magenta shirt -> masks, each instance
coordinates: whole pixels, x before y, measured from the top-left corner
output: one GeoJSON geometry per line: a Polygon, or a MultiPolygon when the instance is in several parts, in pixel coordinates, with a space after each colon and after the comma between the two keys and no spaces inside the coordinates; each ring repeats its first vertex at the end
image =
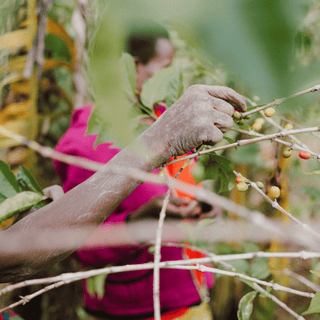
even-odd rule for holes
{"type": "MultiPolygon", "coordinates": [[[[105,293],[101,301],[96,296],[90,297],[84,281],[84,298],[85,304],[90,310],[106,312],[106,314],[122,316],[148,314],[153,312],[153,270],[141,270],[108,275],[105,284],[105,293]]],[[[97,135],[85,135],[88,121],[91,111],[91,105],[75,110],[70,127],[56,146],[56,151],[82,157],[102,163],[106,163],[121,150],[112,147],[112,143],[104,143],[99,145],[94,149],[94,143],[97,135]]],[[[104,267],[111,264],[115,265],[138,264],[152,262],[154,258],[145,245],[133,244],[127,245],[119,245],[90,249],[80,248],[72,255],[86,267],[104,267]]],[[[199,301],[200,297],[194,284],[190,271],[186,270],[172,270],[160,269],[160,297],[161,309],[170,311],[191,305],[199,301]]],[[[167,191],[167,187],[149,183],[145,183],[138,186],[119,206],[106,220],[103,224],[120,223],[125,223],[126,216],[140,207],[154,197],[163,194],[167,191]]],[[[89,178],[94,172],[60,162],[54,162],[55,167],[63,183],[63,187],[66,192],[89,178]]],[[[182,248],[162,247],[161,252],[161,261],[182,259],[182,248]]],[[[213,282],[211,274],[206,273],[207,284],[210,288],[213,282]]]]}

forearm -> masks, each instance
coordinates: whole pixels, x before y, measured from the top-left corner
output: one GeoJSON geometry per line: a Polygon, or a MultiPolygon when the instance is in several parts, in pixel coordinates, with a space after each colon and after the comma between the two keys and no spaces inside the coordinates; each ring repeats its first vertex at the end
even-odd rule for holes
{"type": "Polygon", "coordinates": [[[7,230],[0,232],[0,282],[17,281],[30,276],[42,269],[47,267],[66,257],[83,244],[92,233],[136,187],[140,182],[125,175],[112,173],[109,169],[113,166],[122,166],[126,169],[131,168],[151,172],[163,162],[162,155],[156,149],[153,142],[148,142],[146,135],[142,135],[131,145],[125,148],[92,177],[67,193],[60,199],[29,215],[7,230]],[[61,246],[61,230],[72,233],[76,229],[81,229],[81,232],[76,232],[74,236],[64,241],[64,246],[61,246]],[[11,250],[11,255],[7,249],[12,242],[19,251],[11,250]],[[43,242],[50,245],[49,249],[44,247],[43,242]],[[138,143],[145,143],[144,147],[138,143]]]}

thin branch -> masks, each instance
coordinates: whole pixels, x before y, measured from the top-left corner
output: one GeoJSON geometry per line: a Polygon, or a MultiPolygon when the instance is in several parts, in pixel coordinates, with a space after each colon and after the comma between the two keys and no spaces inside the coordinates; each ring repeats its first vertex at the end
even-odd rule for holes
{"type": "Polygon", "coordinates": [[[299,315],[291,309],[285,304],[273,295],[269,293],[258,285],[259,284],[254,283],[254,286],[256,290],[269,298],[285,310],[296,318],[296,319],[301,320],[305,320],[305,318],[299,315]]]}
{"type": "Polygon", "coordinates": [[[164,166],[181,161],[188,159],[194,158],[203,154],[205,154],[217,151],[224,150],[235,147],[240,147],[246,145],[263,141],[268,140],[273,140],[277,138],[288,136],[293,134],[308,133],[318,131],[320,131],[320,127],[309,127],[311,128],[306,128],[293,130],[287,131],[289,130],[284,130],[280,132],[259,137],[250,139],[238,140],[237,142],[222,146],[208,149],[197,152],[191,155],[186,156],[166,162],[164,166]]]}
{"type": "Polygon", "coordinates": [[[160,269],[159,265],[161,258],[161,241],[163,225],[166,214],[166,209],[169,202],[170,197],[172,190],[173,186],[172,184],[166,194],[160,214],[158,222],[158,226],[156,234],[155,248],[154,261],[154,269],[153,288],[153,292],[154,314],[154,320],[161,320],[160,297],[160,269]]]}
{"type": "MultiPolygon", "coordinates": [[[[306,224],[302,222],[293,216],[287,211],[279,205],[276,199],[272,200],[257,186],[255,182],[250,181],[249,179],[245,178],[247,183],[263,196],[263,198],[269,202],[272,206],[274,208],[280,211],[281,212],[301,227],[309,232],[314,236],[320,239],[320,234],[314,230],[306,224]]],[[[243,177],[239,172],[234,171],[235,176],[243,177]]]]}
{"type": "MultiPolygon", "coordinates": [[[[319,253],[303,251],[297,252],[264,252],[260,251],[260,252],[245,253],[241,254],[218,255],[202,258],[183,260],[164,261],[159,263],[159,268],[168,268],[185,265],[199,264],[216,263],[224,261],[230,261],[251,259],[260,258],[296,258],[304,260],[320,258],[320,251],[319,253]]],[[[46,284],[55,282],[68,281],[75,281],[92,277],[97,275],[106,274],[118,273],[122,272],[144,270],[153,269],[155,264],[151,262],[147,263],[121,266],[115,266],[91,270],[72,273],[65,273],[58,276],[45,278],[28,280],[7,286],[0,291],[0,296],[16,289],[32,285],[46,284]]]]}
{"type": "MultiPolygon", "coordinates": [[[[232,272],[218,269],[201,265],[197,261],[195,266],[180,265],[174,266],[166,266],[170,269],[189,270],[198,270],[202,272],[207,272],[229,276],[250,281],[252,281],[254,285],[257,283],[264,285],[271,288],[276,291],[282,291],[305,297],[310,298],[314,297],[314,293],[305,292],[293,289],[280,285],[276,283],[271,283],[261,280],[244,275],[240,273],[232,272]]],[[[83,277],[64,279],[60,281],[48,286],[34,293],[23,298],[17,302],[11,305],[0,310],[0,313],[5,311],[18,305],[23,304],[28,302],[35,297],[48,291],[60,286],[79,280],[83,277]]],[[[104,268],[105,272],[98,274],[107,274],[106,268],[104,268]]],[[[201,259],[190,259],[193,261],[201,259]]],[[[181,262],[186,261],[190,261],[188,260],[181,260],[181,262]]],[[[80,275],[80,272],[76,273],[80,275]]],[[[93,275],[91,273],[90,277],[93,275]]]]}
{"type": "Polygon", "coordinates": [[[277,106],[284,102],[285,101],[301,96],[305,94],[306,94],[320,90],[320,85],[317,85],[313,87],[294,94],[287,97],[274,100],[273,102],[265,105],[261,107],[251,110],[247,112],[242,113],[241,116],[243,118],[248,115],[250,115],[263,110],[269,107],[277,106]]]}
{"type": "Polygon", "coordinates": [[[285,268],[287,269],[284,269],[284,273],[294,278],[307,286],[316,292],[320,291],[320,286],[312,282],[306,278],[294,272],[289,269],[285,268]]]}

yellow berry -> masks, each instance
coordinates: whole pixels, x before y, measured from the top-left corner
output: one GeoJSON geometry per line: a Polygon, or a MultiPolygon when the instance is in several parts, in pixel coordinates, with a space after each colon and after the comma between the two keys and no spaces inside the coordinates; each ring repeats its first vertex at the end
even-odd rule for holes
{"type": "Polygon", "coordinates": [[[256,122],[252,125],[252,129],[256,131],[260,131],[262,128],[262,123],[260,122],[256,122]]]}
{"type": "Polygon", "coordinates": [[[276,186],[271,186],[269,190],[269,196],[271,199],[275,199],[279,197],[280,195],[280,189],[276,186]]]}
{"type": "Polygon", "coordinates": [[[264,112],[265,116],[270,117],[272,117],[274,114],[275,113],[275,109],[271,107],[267,108],[264,112]]]}
{"type": "Polygon", "coordinates": [[[257,118],[255,122],[263,124],[265,121],[263,118],[257,118]]]}
{"type": "Polygon", "coordinates": [[[236,185],[237,190],[242,192],[247,190],[248,188],[248,184],[245,183],[245,182],[241,182],[236,185]]]}
{"type": "Polygon", "coordinates": [[[291,123],[287,123],[284,127],[284,129],[288,130],[292,130],[293,129],[293,125],[291,123]]]}

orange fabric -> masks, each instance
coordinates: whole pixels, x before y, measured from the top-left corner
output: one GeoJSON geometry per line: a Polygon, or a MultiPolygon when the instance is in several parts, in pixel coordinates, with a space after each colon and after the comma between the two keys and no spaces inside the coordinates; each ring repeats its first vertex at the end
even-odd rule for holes
{"type": "MultiPolygon", "coordinates": [[[[184,254],[190,259],[204,258],[206,256],[202,253],[197,251],[195,251],[189,248],[185,248],[184,250],[184,254]]],[[[192,270],[193,273],[200,287],[205,285],[204,279],[205,281],[204,274],[204,273],[198,270],[192,270]]],[[[186,244],[188,244],[187,242],[186,244]]]]}
{"type": "MultiPolygon", "coordinates": [[[[161,314],[161,319],[164,320],[173,320],[177,318],[178,317],[182,316],[188,312],[190,308],[186,307],[173,311],[169,312],[162,315],[161,314]]],[[[154,320],[154,318],[150,318],[146,320],[154,320]]]]}
{"type": "MultiPolygon", "coordinates": [[[[192,170],[196,164],[196,163],[193,159],[186,168],[182,170],[177,179],[179,181],[190,184],[194,186],[196,185],[196,181],[192,175],[192,170]]],[[[182,160],[184,161],[177,162],[169,165],[165,167],[165,172],[169,177],[174,178],[175,176],[187,160],[182,160]]],[[[187,198],[194,199],[194,197],[190,195],[189,194],[175,188],[173,190],[173,194],[178,197],[181,198],[187,198]]],[[[198,187],[202,187],[202,183],[198,183],[200,184],[197,184],[198,187]]],[[[175,158],[172,158],[168,160],[172,160],[175,158]]],[[[181,155],[180,157],[176,157],[178,158],[182,157],[181,155]]]]}

